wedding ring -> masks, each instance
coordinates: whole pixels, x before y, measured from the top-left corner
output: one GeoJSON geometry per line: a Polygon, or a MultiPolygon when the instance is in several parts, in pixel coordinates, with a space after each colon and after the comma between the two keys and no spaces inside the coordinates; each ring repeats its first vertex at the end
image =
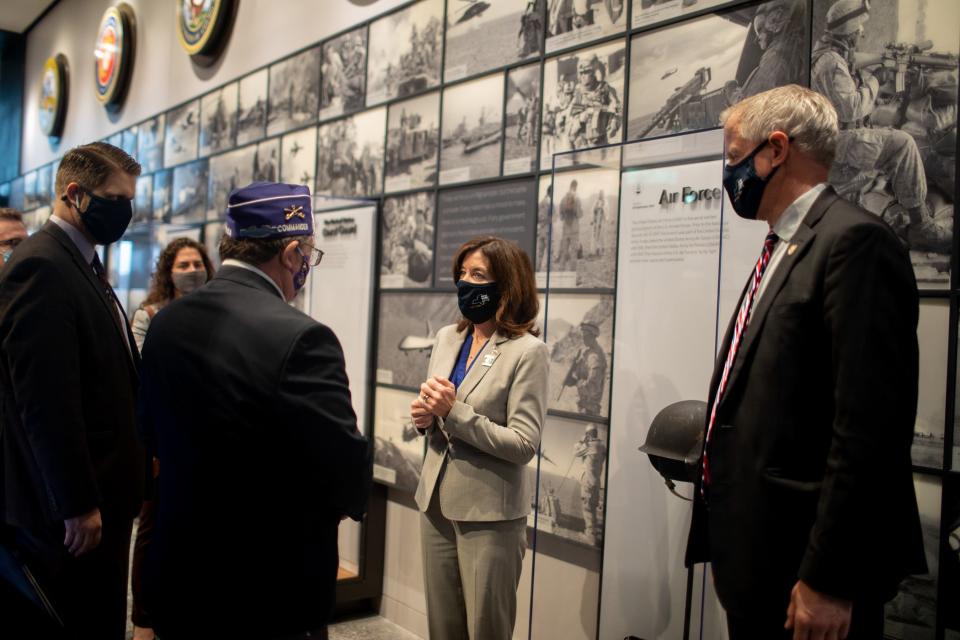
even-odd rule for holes
{"type": "Polygon", "coordinates": [[[429,399],[429,398],[426,394],[424,394],[420,396],[422,400],[425,404],[429,399]]]}

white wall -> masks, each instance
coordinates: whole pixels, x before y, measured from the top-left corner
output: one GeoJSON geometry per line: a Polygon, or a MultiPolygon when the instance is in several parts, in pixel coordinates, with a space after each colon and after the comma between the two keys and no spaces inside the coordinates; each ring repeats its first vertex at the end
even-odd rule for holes
{"type": "Polygon", "coordinates": [[[408,0],[377,0],[363,8],[344,0],[239,0],[239,9],[232,35],[218,63],[209,69],[196,68],[177,40],[174,2],[155,0],[126,0],[135,11],[137,22],[137,53],[124,108],[118,114],[108,114],[95,97],[93,52],[101,15],[115,0],[62,0],[30,33],[27,40],[23,140],[20,173],[25,173],[57,158],[73,146],[108,136],[289,54],[402,4],[408,0]],[[65,53],[70,65],[69,101],[62,140],[55,147],[40,131],[37,115],[41,75],[45,59],[57,53],[65,53]]]}

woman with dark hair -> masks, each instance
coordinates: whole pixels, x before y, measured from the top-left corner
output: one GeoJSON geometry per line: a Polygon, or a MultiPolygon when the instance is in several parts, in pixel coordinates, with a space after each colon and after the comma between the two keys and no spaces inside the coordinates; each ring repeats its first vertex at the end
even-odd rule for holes
{"type": "MultiPolygon", "coordinates": [[[[131,326],[138,350],[142,350],[149,326],[156,313],[169,302],[194,291],[214,277],[214,269],[203,244],[188,238],[177,238],[169,243],[162,252],[157,262],[150,293],[134,314],[131,326]]],[[[133,597],[132,620],[134,627],[134,640],[151,640],[155,638],[148,612],[144,611],[141,592],[141,573],[142,563],[153,535],[157,505],[157,497],[154,491],[154,499],[144,501],[139,517],[132,566],[132,593],[133,597]]],[[[157,461],[153,459],[154,479],[159,471],[157,461]]]]}
{"type": "Polygon", "coordinates": [[[547,408],[548,380],[548,350],[534,325],[539,305],[531,260],[516,244],[490,235],[469,240],[456,252],[452,272],[462,317],[458,323],[439,330],[427,377],[411,407],[412,422],[429,440],[416,497],[421,514],[421,535],[430,637],[505,640],[511,638],[516,615],[516,595],[526,543],[526,517],[531,507],[531,493],[526,466],[537,452],[547,408]]]}
{"type": "Polygon", "coordinates": [[[177,238],[168,244],[158,259],[150,292],[133,316],[131,328],[139,351],[142,348],[150,322],[159,309],[172,300],[178,298],[199,288],[214,276],[214,270],[205,248],[201,243],[188,238],[177,238]]]}

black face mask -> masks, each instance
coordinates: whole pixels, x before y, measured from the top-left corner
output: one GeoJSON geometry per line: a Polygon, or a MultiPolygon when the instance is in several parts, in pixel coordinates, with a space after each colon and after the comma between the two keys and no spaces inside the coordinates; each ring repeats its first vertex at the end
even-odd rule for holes
{"type": "Polygon", "coordinates": [[[779,166],[773,168],[766,178],[762,178],[756,173],[754,158],[769,142],[769,139],[760,144],[747,156],[735,165],[724,165],[723,172],[723,184],[735,211],[740,217],[751,220],[756,219],[762,197],[766,187],[778,170],[779,166]]]}
{"type": "Polygon", "coordinates": [[[478,324],[485,322],[494,316],[499,307],[500,293],[496,282],[481,284],[474,284],[461,279],[457,283],[459,308],[463,316],[473,323],[478,324]]]}
{"type": "MultiPolygon", "coordinates": [[[[81,220],[97,244],[106,245],[113,243],[121,238],[129,225],[132,218],[132,201],[124,198],[115,200],[100,197],[82,188],[80,189],[89,196],[88,206],[85,211],[80,212],[81,220]]],[[[79,199],[74,205],[79,212],[79,199]]]]}

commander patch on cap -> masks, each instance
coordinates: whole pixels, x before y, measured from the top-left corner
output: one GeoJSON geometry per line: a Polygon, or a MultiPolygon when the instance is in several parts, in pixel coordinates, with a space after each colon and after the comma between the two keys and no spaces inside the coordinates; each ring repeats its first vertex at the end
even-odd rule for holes
{"type": "Polygon", "coordinates": [[[313,235],[313,221],[310,190],[305,186],[280,183],[258,182],[241,188],[235,189],[229,194],[226,216],[225,233],[234,238],[245,238],[264,239],[291,236],[313,235]]]}

